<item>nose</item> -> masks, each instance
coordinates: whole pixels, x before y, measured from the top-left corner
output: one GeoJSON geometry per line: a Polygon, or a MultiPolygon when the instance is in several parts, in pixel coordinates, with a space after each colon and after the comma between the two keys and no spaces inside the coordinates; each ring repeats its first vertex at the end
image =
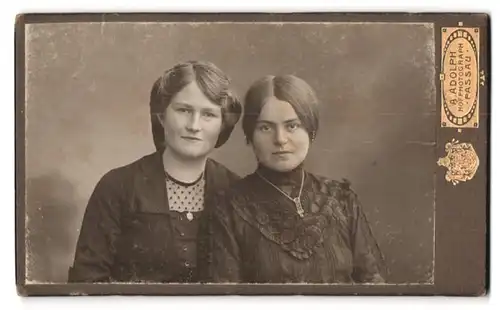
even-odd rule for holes
{"type": "Polygon", "coordinates": [[[276,128],[275,135],[275,144],[279,146],[281,146],[287,143],[288,139],[288,137],[285,131],[286,130],[284,130],[280,128],[276,128]]]}
{"type": "Polygon", "coordinates": [[[192,113],[190,118],[188,122],[186,127],[187,129],[188,130],[192,132],[197,132],[201,130],[200,123],[200,117],[199,113],[192,113]]]}

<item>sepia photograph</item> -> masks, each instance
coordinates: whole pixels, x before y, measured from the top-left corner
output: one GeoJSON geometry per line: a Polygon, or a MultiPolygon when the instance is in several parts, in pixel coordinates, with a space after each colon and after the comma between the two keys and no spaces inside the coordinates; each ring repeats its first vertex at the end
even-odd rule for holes
{"type": "MultiPolygon", "coordinates": [[[[80,289],[78,285],[134,285],[134,294],[146,293],[147,286],[155,287],[155,294],[170,294],[169,285],[175,285],[181,294],[195,294],[222,285],[227,293],[241,293],[240,286],[266,293],[264,284],[289,288],[321,285],[324,293],[347,287],[354,293],[369,293],[379,287],[389,294],[407,290],[429,294],[436,291],[437,255],[446,255],[439,230],[454,218],[438,214],[441,193],[472,187],[478,191],[479,225],[486,226],[486,151],[487,105],[480,79],[487,67],[483,58],[485,15],[455,17],[444,30],[434,16],[406,15],[381,16],[341,15],[326,17],[253,15],[201,18],[137,16],[128,21],[121,14],[85,17],[36,16],[22,28],[22,89],[16,104],[18,129],[16,146],[22,155],[17,209],[18,285],[53,288],[50,294],[105,294],[105,288],[80,289]],[[479,25],[458,23],[469,18],[479,25]]],[[[475,290],[484,289],[485,248],[485,235],[473,239],[479,249],[473,284],[475,290]]],[[[448,259],[465,251],[447,250],[448,259]]]]}

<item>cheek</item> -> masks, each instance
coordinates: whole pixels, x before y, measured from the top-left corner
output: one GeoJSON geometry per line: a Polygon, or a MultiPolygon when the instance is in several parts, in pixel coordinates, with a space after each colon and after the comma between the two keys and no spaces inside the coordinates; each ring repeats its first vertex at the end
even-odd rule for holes
{"type": "Polygon", "coordinates": [[[222,129],[222,120],[220,119],[218,120],[214,120],[206,122],[204,128],[205,128],[205,132],[211,136],[212,137],[218,137],[222,129]]]}
{"type": "Polygon", "coordinates": [[[294,143],[297,149],[303,152],[307,153],[308,150],[310,146],[310,141],[308,133],[304,131],[304,132],[298,132],[294,140],[294,143]]]}
{"type": "Polygon", "coordinates": [[[254,134],[251,144],[254,150],[255,154],[259,157],[266,154],[270,150],[269,139],[265,136],[258,134],[254,134]]]}
{"type": "Polygon", "coordinates": [[[179,117],[174,116],[174,112],[173,114],[172,112],[167,110],[167,113],[165,114],[164,123],[164,128],[166,132],[177,132],[183,127],[182,124],[182,119],[179,117]]]}

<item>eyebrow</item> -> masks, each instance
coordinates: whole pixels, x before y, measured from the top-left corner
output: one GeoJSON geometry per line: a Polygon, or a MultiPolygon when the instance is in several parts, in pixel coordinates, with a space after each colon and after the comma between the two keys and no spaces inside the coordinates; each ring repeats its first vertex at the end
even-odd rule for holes
{"type": "MultiPolygon", "coordinates": [[[[273,124],[277,124],[277,123],[272,121],[266,120],[257,120],[257,123],[262,123],[273,124]]],[[[300,121],[300,119],[298,118],[292,118],[294,119],[289,119],[282,122],[283,123],[291,123],[296,121],[300,121]]]]}
{"type": "Polygon", "coordinates": [[[175,105],[185,106],[192,107],[192,105],[186,102],[180,101],[173,101],[172,104],[175,105]]]}
{"type": "MultiPolygon", "coordinates": [[[[172,102],[173,105],[182,106],[192,108],[194,108],[194,106],[186,102],[182,101],[176,101],[172,102]]],[[[216,112],[221,110],[221,108],[203,107],[200,109],[204,111],[209,111],[216,112]]]]}

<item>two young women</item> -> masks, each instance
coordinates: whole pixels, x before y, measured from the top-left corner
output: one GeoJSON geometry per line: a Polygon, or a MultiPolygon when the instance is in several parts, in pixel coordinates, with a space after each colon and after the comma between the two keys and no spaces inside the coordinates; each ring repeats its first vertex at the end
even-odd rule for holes
{"type": "Polygon", "coordinates": [[[290,282],[325,283],[381,282],[381,256],[356,195],[345,182],[339,182],[307,172],[303,164],[318,131],[319,119],[318,101],[314,92],[306,82],[295,76],[266,76],[255,82],[248,91],[244,99],[243,130],[259,164],[253,173],[241,179],[221,164],[209,158],[209,154],[228,140],[242,113],[242,105],[230,88],[230,79],[212,63],[193,61],[177,65],[167,71],[153,84],[150,103],[152,130],[157,151],[126,166],[111,170],[99,181],[87,205],[77,245],[74,263],[69,272],[69,282],[201,282],[285,283],[290,282]]]}

